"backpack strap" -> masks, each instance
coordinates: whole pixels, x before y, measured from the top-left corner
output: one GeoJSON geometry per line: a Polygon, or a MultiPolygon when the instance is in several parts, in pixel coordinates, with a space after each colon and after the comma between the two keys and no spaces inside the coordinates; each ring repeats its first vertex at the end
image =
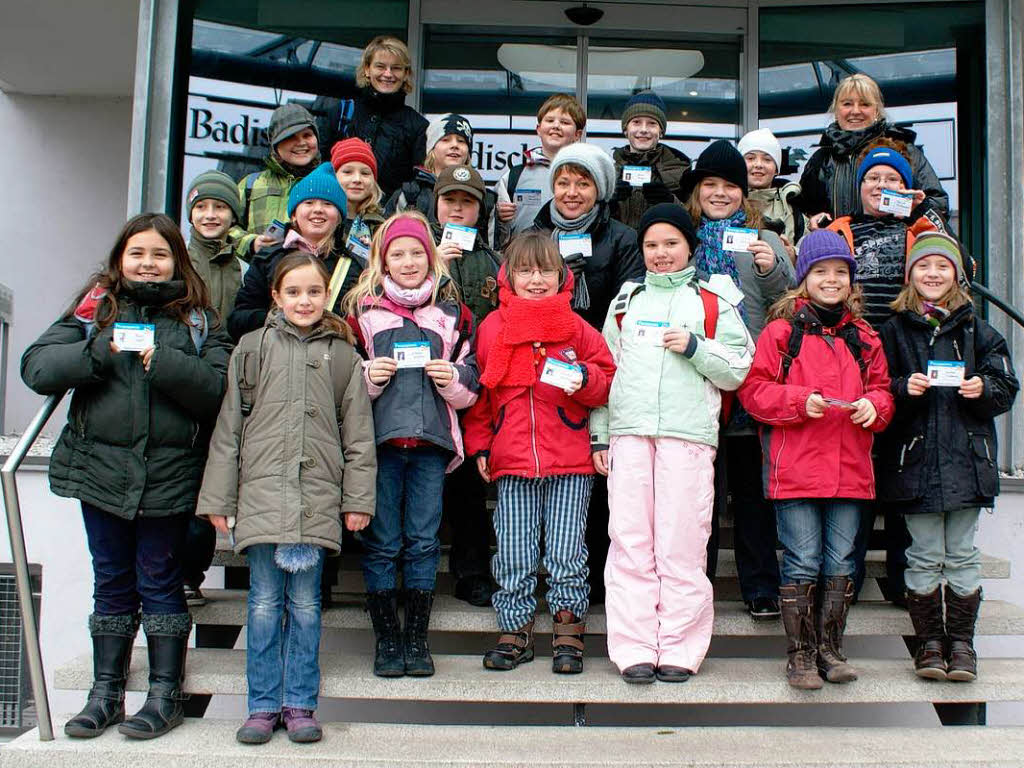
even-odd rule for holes
{"type": "Polygon", "coordinates": [[[344,138],[349,138],[349,131],[354,114],[355,108],[355,99],[346,99],[341,101],[339,108],[339,113],[338,122],[335,128],[339,137],[344,138]]]}
{"type": "Polygon", "coordinates": [[[622,285],[619,293],[613,301],[614,313],[615,318],[618,328],[621,330],[623,318],[627,311],[631,300],[645,289],[644,283],[634,283],[628,281],[622,285]]]}
{"type": "Polygon", "coordinates": [[[254,341],[255,335],[247,335],[241,340],[237,349],[238,354],[235,359],[235,372],[240,394],[241,404],[240,410],[244,419],[251,414],[255,400],[255,392],[258,384],[260,370],[262,363],[263,342],[266,334],[266,325],[259,334],[258,341],[254,341]]]}
{"type": "Polygon", "coordinates": [[[526,166],[526,162],[512,166],[509,171],[509,176],[507,184],[507,189],[510,199],[514,199],[514,194],[526,166]]]}
{"type": "Polygon", "coordinates": [[[699,292],[705,312],[704,322],[705,338],[710,339],[714,338],[717,330],[717,324],[719,315],[718,296],[701,285],[699,292]]]}
{"type": "MultiPolygon", "coordinates": [[[[869,345],[861,338],[858,328],[852,323],[847,323],[839,329],[836,335],[844,341],[857,362],[862,379],[866,378],[868,363],[864,353],[869,349],[869,345]]],[[[786,351],[782,352],[782,363],[780,383],[785,383],[789,371],[794,361],[799,354],[806,330],[804,324],[794,319],[790,324],[791,331],[786,351]]]]}
{"type": "Polygon", "coordinates": [[[459,302],[459,316],[457,322],[457,336],[455,345],[453,347],[451,362],[457,361],[465,344],[469,341],[473,331],[473,316],[466,304],[459,302]]]}
{"type": "Polygon", "coordinates": [[[238,224],[244,229],[248,228],[249,217],[251,205],[252,192],[257,179],[262,172],[258,171],[249,174],[244,177],[245,193],[245,203],[242,220],[238,224]]]}

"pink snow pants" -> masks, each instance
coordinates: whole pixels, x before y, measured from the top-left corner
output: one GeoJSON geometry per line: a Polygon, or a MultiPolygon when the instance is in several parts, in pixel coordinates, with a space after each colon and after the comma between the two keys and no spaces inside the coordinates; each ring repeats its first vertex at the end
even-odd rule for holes
{"type": "Polygon", "coordinates": [[[611,541],[605,572],[608,648],[611,661],[621,670],[638,663],[679,666],[696,673],[708,651],[713,629],[713,589],[706,575],[706,547],[710,535],[714,496],[714,447],[680,439],[631,436],[612,436],[609,451],[609,533],[611,541]]]}

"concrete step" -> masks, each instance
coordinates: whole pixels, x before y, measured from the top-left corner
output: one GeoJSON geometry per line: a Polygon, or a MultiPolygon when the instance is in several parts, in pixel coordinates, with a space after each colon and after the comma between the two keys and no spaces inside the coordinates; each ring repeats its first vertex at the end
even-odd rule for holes
{"type": "MultiPolygon", "coordinates": [[[[435,655],[435,677],[384,679],[373,676],[371,655],[321,653],[321,696],[329,698],[422,701],[524,703],[725,704],[1024,701],[1024,659],[982,659],[978,681],[969,684],[937,683],[915,677],[910,659],[851,659],[861,675],[857,682],[844,685],[827,685],[819,691],[799,691],[786,684],[783,658],[709,658],[696,678],[682,685],[662,684],[639,686],[625,684],[607,658],[590,657],[582,675],[556,675],[551,672],[549,660],[542,657],[511,672],[502,673],[484,669],[479,655],[435,655]]],[[[187,693],[237,695],[246,693],[245,650],[190,649],[184,688],[187,693]]],[[[82,690],[89,689],[92,678],[91,655],[84,655],[55,671],[55,688],[82,690]]],[[[145,649],[135,649],[128,689],[147,690],[145,649]]]]}
{"type": "MultiPolygon", "coordinates": [[[[439,595],[435,601],[431,619],[431,630],[435,632],[498,632],[494,609],[473,607],[448,595],[439,595]]],[[[905,610],[887,603],[862,602],[852,608],[848,620],[847,635],[907,635],[914,634],[909,615],[905,610]]],[[[203,590],[209,601],[206,606],[191,609],[195,623],[207,625],[242,626],[247,619],[246,590],[203,590]]],[[[782,636],[781,621],[753,622],[742,602],[716,600],[714,631],[715,636],[782,636]]],[[[977,628],[978,635],[1024,635],[1024,609],[1003,601],[987,600],[982,602],[977,628]]],[[[361,594],[335,594],[336,606],[324,611],[322,618],[324,629],[369,629],[370,625],[361,594]]],[[[588,617],[587,634],[602,635],[606,632],[604,606],[595,606],[588,617]]],[[[540,606],[534,630],[539,633],[551,632],[551,616],[540,606]]]]}
{"type": "Polygon", "coordinates": [[[270,743],[257,747],[238,744],[233,740],[238,721],[190,720],[166,736],[150,742],[126,739],[113,730],[94,740],[72,740],[60,735],[52,742],[40,742],[34,729],[0,750],[0,768],[275,768],[305,764],[322,766],[416,766],[434,768],[476,766],[483,768],[569,768],[609,766],[703,768],[714,766],[800,766],[804,768],[864,768],[868,766],[890,766],[902,768],[963,768],[967,766],[1020,766],[1024,761],[1024,727],[895,728],[691,727],[683,729],[547,726],[491,727],[479,726],[395,725],[329,723],[322,742],[310,745],[291,744],[279,731],[270,743]]]}
{"type": "MultiPolygon", "coordinates": [[[[1010,575],[1010,560],[982,554],[982,578],[991,579],[1008,579],[1010,575]]],[[[717,579],[737,578],[734,550],[730,549],[722,549],[719,553],[717,579]]],[[[885,578],[885,553],[881,550],[869,550],[866,559],[866,571],[869,578],[885,578]]],[[[213,565],[247,567],[246,556],[236,554],[232,551],[220,549],[215,554],[213,565]]],[[[348,571],[360,571],[359,555],[350,552],[342,555],[342,569],[348,571]]],[[[439,572],[447,574],[449,565],[447,546],[442,551],[439,572]]]]}

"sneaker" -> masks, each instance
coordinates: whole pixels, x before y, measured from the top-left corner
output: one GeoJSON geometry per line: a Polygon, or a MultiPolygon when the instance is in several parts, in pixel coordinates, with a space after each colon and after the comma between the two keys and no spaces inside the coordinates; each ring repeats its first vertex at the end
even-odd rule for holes
{"type": "Polygon", "coordinates": [[[751,617],[754,621],[772,621],[778,619],[781,615],[778,600],[770,597],[757,597],[747,603],[748,610],[751,617]]]}
{"type": "Polygon", "coordinates": [[[207,599],[198,587],[193,588],[186,586],[184,590],[186,602],[189,607],[200,607],[207,604],[207,599]]]}
{"type": "Polygon", "coordinates": [[[236,741],[245,744],[261,744],[269,742],[279,722],[280,713],[274,712],[257,712],[251,714],[240,729],[236,733],[236,741]]]}
{"type": "Polygon", "coordinates": [[[317,742],[322,739],[322,729],[315,717],[312,710],[299,709],[285,707],[282,713],[283,722],[287,730],[289,740],[298,743],[306,743],[317,742]]]}

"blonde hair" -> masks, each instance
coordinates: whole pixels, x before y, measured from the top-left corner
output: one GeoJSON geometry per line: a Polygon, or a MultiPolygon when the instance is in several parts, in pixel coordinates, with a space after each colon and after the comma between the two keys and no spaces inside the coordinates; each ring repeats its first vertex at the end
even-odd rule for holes
{"type": "Polygon", "coordinates": [[[837,86],[828,111],[832,114],[836,114],[839,102],[851,92],[855,93],[863,101],[876,107],[879,119],[885,119],[886,115],[882,93],[877,83],[867,75],[859,73],[844,78],[837,86]]]}
{"type": "MultiPolygon", "coordinates": [[[[890,306],[896,312],[910,311],[920,314],[924,314],[924,299],[909,279],[890,306]]],[[[966,304],[970,304],[972,300],[970,293],[959,281],[954,281],[954,283],[940,299],[935,303],[951,311],[955,310],[966,304]]]]}
{"type": "Polygon", "coordinates": [[[440,300],[459,301],[458,289],[452,279],[444,261],[438,254],[427,219],[418,210],[408,210],[393,215],[380,226],[374,235],[371,243],[367,266],[343,301],[344,311],[355,316],[363,312],[367,303],[371,307],[378,305],[383,290],[384,278],[387,274],[385,267],[386,252],[382,248],[388,232],[395,223],[404,219],[413,219],[422,225],[427,234],[428,275],[433,278],[431,304],[435,304],[440,300]]]}
{"type": "MultiPolygon", "coordinates": [[[[798,300],[805,300],[810,301],[810,296],[806,290],[806,278],[801,284],[795,288],[788,291],[770,307],[767,315],[766,322],[770,322],[776,319],[782,319],[791,320],[795,314],[795,306],[798,300]]],[[[863,292],[860,284],[851,282],[850,292],[843,305],[849,312],[853,319],[857,319],[863,316],[863,292]]]]}
{"type": "Polygon", "coordinates": [[[402,86],[402,91],[407,94],[413,91],[413,73],[411,56],[405,43],[395,37],[386,35],[374,37],[363,51],[360,63],[356,73],[356,85],[361,88],[371,85],[366,73],[372,62],[374,56],[378,53],[387,53],[395,57],[400,65],[405,68],[405,76],[402,86]]]}
{"type": "MultiPolygon", "coordinates": [[[[761,229],[764,223],[764,219],[761,209],[754,204],[745,194],[741,200],[740,209],[744,212],[746,227],[754,229],[761,229]]],[[[684,206],[694,222],[699,226],[703,213],[699,201],[699,191],[703,179],[697,182],[684,206]]]]}
{"type": "Polygon", "coordinates": [[[355,209],[356,215],[363,216],[370,214],[383,215],[383,210],[381,206],[381,201],[383,196],[383,192],[374,176],[372,178],[370,189],[370,194],[363,200],[357,204],[355,209]]]}
{"type": "Polygon", "coordinates": [[[543,103],[537,113],[538,125],[548,112],[558,109],[565,111],[572,119],[578,131],[582,131],[586,127],[587,117],[581,104],[573,95],[565,93],[557,93],[548,97],[543,103]]]}

